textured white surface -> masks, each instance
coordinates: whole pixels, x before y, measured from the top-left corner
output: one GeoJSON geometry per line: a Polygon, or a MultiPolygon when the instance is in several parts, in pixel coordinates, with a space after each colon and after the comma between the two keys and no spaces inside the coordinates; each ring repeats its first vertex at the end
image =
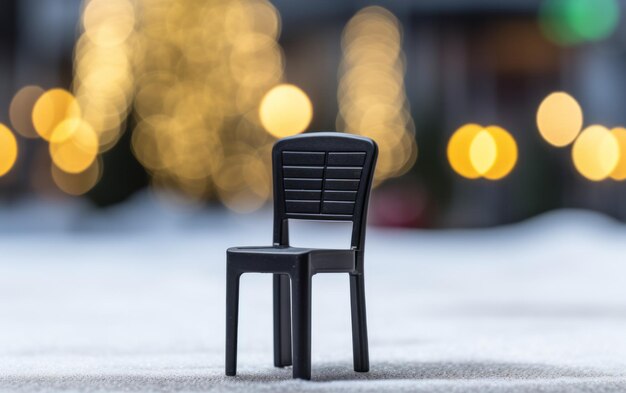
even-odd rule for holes
{"type": "MultiPolygon", "coordinates": [[[[626,228],[593,214],[574,212],[553,213],[513,227],[475,231],[370,231],[368,238],[366,278],[370,340],[371,373],[357,374],[352,371],[348,283],[345,275],[319,275],[314,278],[313,347],[313,382],[291,381],[291,370],[272,368],[271,277],[267,275],[243,276],[240,314],[239,375],[233,379],[223,376],[224,314],[224,256],[227,246],[270,244],[272,218],[266,213],[253,216],[230,217],[220,214],[167,218],[136,212],[115,212],[100,220],[91,218],[61,225],[65,231],[12,232],[6,220],[0,226],[0,334],[0,391],[308,391],[529,392],[626,391],[626,228]],[[109,225],[110,215],[127,216],[109,225]]],[[[312,226],[312,233],[295,237],[297,245],[328,239],[337,242],[336,231],[312,226]]]]}

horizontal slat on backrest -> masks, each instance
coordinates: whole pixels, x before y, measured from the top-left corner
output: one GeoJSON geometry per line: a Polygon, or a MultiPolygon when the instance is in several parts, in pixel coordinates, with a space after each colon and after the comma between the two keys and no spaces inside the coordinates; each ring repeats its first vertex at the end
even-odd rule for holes
{"type": "Polygon", "coordinates": [[[319,214],[320,212],[320,201],[302,201],[286,200],[286,213],[298,213],[319,214]]]}
{"type": "Polygon", "coordinates": [[[342,191],[324,190],[323,197],[325,201],[356,201],[357,191],[342,191]]]}
{"type": "Polygon", "coordinates": [[[322,190],[322,179],[316,179],[294,178],[284,178],[284,188],[287,189],[315,190],[322,190]]]}
{"type": "Polygon", "coordinates": [[[324,166],[283,166],[283,173],[284,177],[295,178],[322,178],[324,171],[324,166]]]}
{"type": "Polygon", "coordinates": [[[350,220],[354,213],[363,169],[366,159],[366,153],[362,151],[304,151],[296,149],[282,151],[282,171],[285,207],[285,213],[292,217],[306,219],[313,219],[317,217],[328,219],[350,220]]]}
{"type": "Polygon", "coordinates": [[[365,152],[329,152],[327,166],[361,166],[364,164],[366,155],[365,152]]]}
{"type": "Polygon", "coordinates": [[[322,192],[319,190],[296,190],[286,189],[285,192],[285,199],[290,200],[320,200],[322,192]]]}
{"type": "Polygon", "coordinates": [[[360,179],[361,174],[362,170],[362,167],[326,167],[326,178],[345,179],[360,179]]]}
{"type": "Polygon", "coordinates": [[[288,151],[284,151],[282,159],[284,166],[324,166],[326,158],[324,152],[304,152],[288,151]]]}
{"type": "Polygon", "coordinates": [[[354,191],[358,190],[359,184],[359,180],[343,179],[325,179],[325,190],[345,190],[354,191]]]}
{"type": "Polygon", "coordinates": [[[340,202],[324,201],[322,204],[322,214],[346,214],[350,215],[353,214],[355,202],[340,202]]]}

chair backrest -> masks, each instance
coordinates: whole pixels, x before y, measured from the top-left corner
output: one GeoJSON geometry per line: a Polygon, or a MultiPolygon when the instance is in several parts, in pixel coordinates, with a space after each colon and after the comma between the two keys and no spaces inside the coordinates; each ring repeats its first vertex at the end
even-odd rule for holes
{"type": "Polygon", "coordinates": [[[289,245],[288,219],[347,221],[352,221],[352,233],[351,248],[361,251],[364,246],[367,211],[371,186],[378,150],[376,143],[368,138],[336,132],[316,132],[285,138],[276,142],[273,149],[274,231],[274,245],[289,245]]]}

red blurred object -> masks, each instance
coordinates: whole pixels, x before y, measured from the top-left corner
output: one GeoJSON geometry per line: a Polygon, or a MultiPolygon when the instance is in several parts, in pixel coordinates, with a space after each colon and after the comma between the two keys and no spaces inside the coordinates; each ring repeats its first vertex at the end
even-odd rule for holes
{"type": "Polygon", "coordinates": [[[369,212],[370,216],[370,223],[376,226],[388,227],[425,228],[432,226],[433,209],[430,202],[431,199],[423,188],[416,185],[398,185],[390,185],[374,191],[371,200],[369,212]]]}

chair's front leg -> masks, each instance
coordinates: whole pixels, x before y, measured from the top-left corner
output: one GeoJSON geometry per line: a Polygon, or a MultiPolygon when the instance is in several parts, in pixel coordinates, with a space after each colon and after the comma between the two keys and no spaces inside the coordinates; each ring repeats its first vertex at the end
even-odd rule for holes
{"type": "Polygon", "coordinates": [[[303,268],[292,275],[292,297],[293,302],[292,306],[293,322],[293,378],[311,379],[311,289],[312,277],[308,269],[303,268]]]}
{"type": "Polygon", "coordinates": [[[291,309],[289,276],[285,274],[273,274],[273,281],[274,335],[274,365],[277,367],[283,367],[292,365],[291,326],[291,309]]]}
{"type": "Polygon", "coordinates": [[[352,325],[353,347],[354,370],[358,372],[365,372],[369,371],[369,360],[368,341],[365,298],[364,275],[362,274],[354,275],[350,274],[350,281],[351,307],[352,325]]]}
{"type": "Polygon", "coordinates": [[[229,376],[233,376],[236,374],[237,352],[238,308],[239,298],[239,285],[241,272],[235,271],[228,263],[227,265],[226,300],[226,350],[225,373],[229,376]]]}

